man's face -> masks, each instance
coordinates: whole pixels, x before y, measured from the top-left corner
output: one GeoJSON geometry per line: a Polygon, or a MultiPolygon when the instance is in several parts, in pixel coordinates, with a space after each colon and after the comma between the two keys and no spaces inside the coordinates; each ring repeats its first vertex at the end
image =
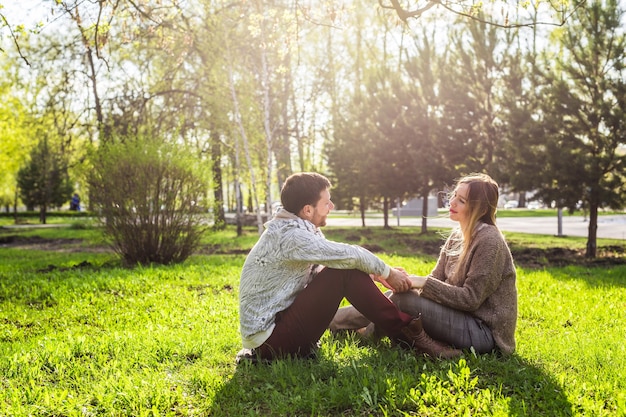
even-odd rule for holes
{"type": "Polygon", "coordinates": [[[330,198],[330,193],[328,189],[322,191],[320,195],[320,199],[315,206],[309,205],[305,206],[302,211],[302,217],[318,227],[322,227],[326,225],[326,220],[328,215],[334,206],[330,198]]]}

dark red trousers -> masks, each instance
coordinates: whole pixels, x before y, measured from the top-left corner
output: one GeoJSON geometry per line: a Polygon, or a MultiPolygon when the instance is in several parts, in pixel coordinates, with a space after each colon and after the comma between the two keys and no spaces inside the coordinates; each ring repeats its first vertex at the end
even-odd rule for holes
{"type": "Polygon", "coordinates": [[[341,302],[345,298],[368,319],[389,336],[394,337],[400,334],[400,329],[405,326],[412,320],[412,316],[399,310],[380,290],[368,274],[361,271],[324,268],[316,276],[308,286],[298,294],[293,304],[288,308],[277,314],[273,332],[269,339],[256,350],[262,358],[269,359],[282,355],[306,356],[310,353],[332,320],[341,302]]]}

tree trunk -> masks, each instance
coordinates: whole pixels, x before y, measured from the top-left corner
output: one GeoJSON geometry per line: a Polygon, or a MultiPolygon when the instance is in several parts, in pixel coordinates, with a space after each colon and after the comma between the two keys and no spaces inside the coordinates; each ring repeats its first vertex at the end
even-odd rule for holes
{"type": "Polygon", "coordinates": [[[384,197],[383,202],[383,215],[384,223],[383,228],[386,229],[390,229],[389,222],[389,206],[390,206],[388,197],[384,197]]]}
{"type": "Polygon", "coordinates": [[[423,197],[422,211],[421,232],[423,234],[427,233],[428,230],[427,227],[428,203],[428,198],[429,192],[424,192],[423,197]]]}
{"type": "Polygon", "coordinates": [[[13,202],[13,206],[14,222],[16,225],[18,222],[18,214],[17,210],[18,196],[18,190],[16,186],[15,191],[15,193],[13,202]]]}
{"type": "Polygon", "coordinates": [[[585,257],[590,258],[595,258],[597,254],[597,237],[598,205],[596,202],[590,202],[589,212],[589,216],[588,237],[587,241],[585,257]]]}
{"type": "Polygon", "coordinates": [[[213,187],[214,202],[213,207],[214,221],[213,230],[223,230],[226,225],[224,209],[224,200],[222,184],[222,177],[221,156],[222,158],[221,141],[216,136],[211,144],[212,172],[214,186],[213,187]]]}
{"type": "Polygon", "coordinates": [[[40,207],[39,218],[41,224],[46,224],[46,207],[45,205],[41,205],[40,207]]]}
{"type": "Polygon", "coordinates": [[[366,226],[365,219],[365,199],[362,195],[360,198],[359,196],[359,209],[361,217],[362,227],[364,227],[366,226]]]}
{"type": "Polygon", "coordinates": [[[242,200],[241,185],[237,179],[235,183],[236,203],[236,224],[237,236],[239,237],[243,235],[243,217],[242,208],[243,204],[242,200]]]}

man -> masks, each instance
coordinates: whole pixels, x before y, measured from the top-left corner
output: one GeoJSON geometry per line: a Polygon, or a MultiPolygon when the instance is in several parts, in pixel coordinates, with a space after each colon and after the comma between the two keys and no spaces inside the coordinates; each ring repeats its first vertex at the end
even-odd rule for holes
{"type": "Polygon", "coordinates": [[[344,297],[359,311],[395,342],[410,346],[419,353],[435,357],[458,357],[462,352],[447,347],[433,340],[423,331],[420,320],[400,311],[376,286],[374,279],[396,292],[405,292],[411,288],[412,282],[404,270],[390,267],[372,253],[361,247],[326,240],[320,228],[326,224],[327,216],[334,207],[330,195],[331,184],[327,178],[317,173],[297,173],[286,179],[281,191],[282,207],[266,225],[266,229],[248,255],[242,270],[239,293],[240,311],[240,330],[244,349],[238,353],[238,360],[258,358],[268,360],[283,356],[305,357],[309,356],[336,313],[340,303],[344,297]]]}

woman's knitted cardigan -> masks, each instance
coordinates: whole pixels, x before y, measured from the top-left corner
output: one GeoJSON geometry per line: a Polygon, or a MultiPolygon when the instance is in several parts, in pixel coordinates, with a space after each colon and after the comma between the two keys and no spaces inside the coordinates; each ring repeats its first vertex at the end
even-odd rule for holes
{"type": "Polygon", "coordinates": [[[434,301],[452,308],[468,312],[480,319],[491,329],[496,344],[503,353],[510,354],[515,350],[515,333],[517,317],[517,303],[516,272],[512,256],[504,238],[497,227],[482,223],[478,227],[464,263],[455,275],[458,256],[450,256],[446,254],[454,239],[458,239],[460,231],[456,230],[448,239],[441,251],[437,264],[429,276],[420,294],[434,301]]]}

